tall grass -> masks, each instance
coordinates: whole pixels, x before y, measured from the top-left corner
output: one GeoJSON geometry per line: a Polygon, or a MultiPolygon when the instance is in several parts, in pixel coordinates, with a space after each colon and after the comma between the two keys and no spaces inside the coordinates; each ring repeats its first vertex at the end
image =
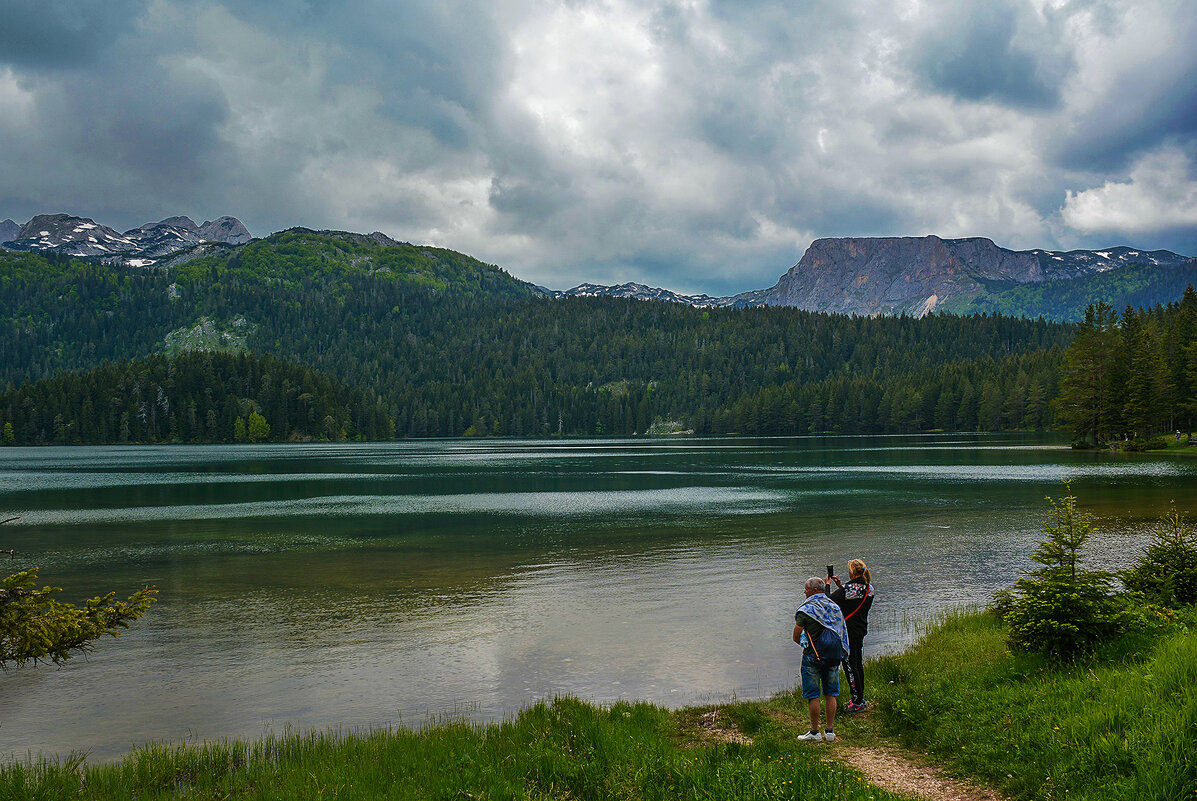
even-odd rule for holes
{"type": "Polygon", "coordinates": [[[506,724],[480,725],[458,722],[417,730],[381,730],[343,735],[318,732],[269,737],[253,742],[229,742],[142,749],[113,764],[89,766],[76,759],[12,764],[0,768],[0,799],[108,799],[115,798],[284,799],[307,798],[372,799],[806,799],[862,801],[900,798],[873,787],[857,773],[820,762],[821,753],[793,740],[794,731],[762,712],[759,703],[720,708],[720,713],[753,739],[751,744],[711,741],[685,725],[694,710],[676,713],[646,704],[618,704],[606,709],[565,698],[532,706],[506,724]]]}
{"type": "MultiPolygon", "coordinates": [[[[948,617],[905,653],[881,658],[873,666],[875,697],[885,732],[910,746],[929,751],[959,773],[981,779],[1017,798],[1029,799],[1197,799],[1197,639],[1183,623],[1159,639],[1116,632],[1093,660],[1060,665],[1036,656],[1009,652],[1003,627],[993,614],[964,613],[948,617]]],[[[1186,611],[1190,626],[1197,622],[1193,609],[1186,611]]]]}

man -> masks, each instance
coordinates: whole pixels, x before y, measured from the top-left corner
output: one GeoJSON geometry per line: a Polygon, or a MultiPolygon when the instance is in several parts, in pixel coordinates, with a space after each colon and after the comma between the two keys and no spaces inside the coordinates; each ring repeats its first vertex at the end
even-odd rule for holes
{"type": "Polygon", "coordinates": [[[834,726],[837,705],[839,664],[833,666],[821,663],[812,646],[825,628],[831,628],[839,637],[844,659],[850,654],[846,626],[842,612],[826,593],[826,584],[822,578],[812,577],[806,581],[804,588],[806,599],[796,612],[793,641],[803,646],[801,673],[803,698],[809,701],[810,730],[797,738],[804,741],[835,741],[834,726]],[[825,698],[826,714],[825,734],[819,734],[820,710],[820,694],[825,698]]]}

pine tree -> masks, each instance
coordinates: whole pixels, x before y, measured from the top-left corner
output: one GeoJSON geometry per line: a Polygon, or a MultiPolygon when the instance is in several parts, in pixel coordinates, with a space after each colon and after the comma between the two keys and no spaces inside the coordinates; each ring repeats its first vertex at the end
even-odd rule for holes
{"type": "Polygon", "coordinates": [[[1115,383],[1118,331],[1116,314],[1108,304],[1100,303],[1088,307],[1085,318],[1064,357],[1058,404],[1061,416],[1076,438],[1097,445],[1115,432],[1119,418],[1115,409],[1117,394],[1115,383]]]}
{"type": "Polygon", "coordinates": [[[1069,660],[1088,650],[1118,621],[1120,614],[1116,600],[1110,591],[1113,576],[1107,572],[1083,569],[1084,547],[1094,529],[1090,517],[1079,511],[1069,482],[1065,482],[1066,496],[1058,501],[1047,497],[1051,510],[1042,528],[1046,536],[1031,558],[1042,566],[1016,580],[1010,589],[999,594],[998,606],[1008,627],[1008,640],[1015,650],[1031,651],[1069,660]]]}
{"type": "Polygon", "coordinates": [[[1141,592],[1151,600],[1161,604],[1174,607],[1197,602],[1197,538],[1178,512],[1173,502],[1168,512],[1154,531],[1153,538],[1140,561],[1135,567],[1123,574],[1123,580],[1128,588],[1141,592]]]}

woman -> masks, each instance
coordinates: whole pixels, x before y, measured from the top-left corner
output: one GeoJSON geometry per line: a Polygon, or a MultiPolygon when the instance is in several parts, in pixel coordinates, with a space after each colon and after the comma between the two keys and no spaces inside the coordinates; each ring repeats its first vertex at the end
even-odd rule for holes
{"type": "Polygon", "coordinates": [[[862,651],[864,638],[867,633],[867,617],[874,598],[874,593],[871,583],[871,575],[863,560],[854,559],[849,562],[849,581],[842,584],[838,575],[830,578],[838,587],[831,596],[843,613],[846,622],[850,652],[843,664],[848,678],[851,692],[851,699],[846,708],[848,712],[858,712],[868,707],[863,695],[864,685],[862,651]]]}

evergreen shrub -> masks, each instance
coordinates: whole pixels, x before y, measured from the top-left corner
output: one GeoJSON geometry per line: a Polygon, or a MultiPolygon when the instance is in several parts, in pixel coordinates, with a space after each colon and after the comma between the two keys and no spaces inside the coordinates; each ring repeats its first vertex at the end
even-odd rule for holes
{"type": "Polygon", "coordinates": [[[1185,522],[1173,503],[1170,509],[1153,532],[1153,539],[1136,566],[1122,574],[1123,581],[1128,588],[1142,593],[1149,601],[1173,608],[1197,602],[1197,537],[1185,522]]]}
{"type": "Polygon", "coordinates": [[[1013,585],[996,596],[995,605],[1007,625],[1009,645],[1016,651],[1037,652],[1051,657],[1070,660],[1090,650],[1113,629],[1119,629],[1128,623],[1128,611],[1111,590],[1113,575],[1105,571],[1083,569],[1083,549],[1094,528],[1089,516],[1079,512],[1069,481],[1065,482],[1066,496],[1058,501],[1048,496],[1051,511],[1043,526],[1046,537],[1031,558],[1042,566],[1016,580],[1013,585]]]}

